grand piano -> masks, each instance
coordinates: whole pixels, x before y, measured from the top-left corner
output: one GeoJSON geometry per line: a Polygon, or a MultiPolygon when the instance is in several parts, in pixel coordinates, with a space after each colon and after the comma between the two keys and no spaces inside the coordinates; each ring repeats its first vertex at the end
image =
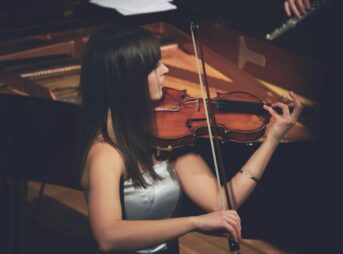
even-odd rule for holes
{"type": "MultiPolygon", "coordinates": [[[[264,100],[271,102],[287,100],[286,91],[292,90],[300,94],[306,108],[321,108],[320,84],[315,79],[322,55],[312,55],[301,46],[308,40],[315,40],[316,36],[306,33],[306,40],[301,32],[311,30],[311,23],[318,22],[314,18],[291,34],[275,42],[266,41],[262,35],[288,19],[280,13],[281,5],[270,6],[265,0],[260,6],[250,0],[238,5],[232,1],[218,1],[216,6],[207,1],[174,1],[179,10],[160,13],[124,17],[115,11],[90,4],[86,1],[7,1],[0,11],[0,186],[0,220],[5,226],[0,229],[7,245],[1,244],[5,253],[25,253],[25,200],[27,181],[33,180],[81,189],[73,173],[75,169],[75,144],[77,136],[77,119],[79,105],[78,90],[80,63],[83,49],[91,33],[102,27],[119,26],[124,23],[139,25],[154,32],[160,38],[163,62],[171,69],[164,85],[180,89],[186,89],[190,95],[199,95],[194,57],[189,34],[189,23],[193,20],[198,20],[203,40],[211,92],[240,90],[252,92],[264,100]],[[244,18],[236,13],[245,11],[251,16],[244,18]],[[296,42],[300,33],[303,39],[296,42]],[[260,22],[254,22],[255,18],[260,18],[260,22]],[[231,11],[225,12],[223,6],[231,11]]],[[[303,254],[313,234],[311,221],[315,207],[314,186],[308,179],[309,173],[316,179],[317,160],[312,159],[318,152],[321,136],[321,123],[318,112],[303,116],[286,136],[273,158],[261,182],[253,194],[239,211],[243,219],[244,237],[267,240],[291,252],[303,254]]],[[[258,140],[249,144],[230,142],[223,144],[224,158],[231,177],[262,141],[258,140]]],[[[207,140],[198,140],[197,149],[211,165],[207,140]]],[[[184,213],[202,213],[186,197],[184,213]]]]}

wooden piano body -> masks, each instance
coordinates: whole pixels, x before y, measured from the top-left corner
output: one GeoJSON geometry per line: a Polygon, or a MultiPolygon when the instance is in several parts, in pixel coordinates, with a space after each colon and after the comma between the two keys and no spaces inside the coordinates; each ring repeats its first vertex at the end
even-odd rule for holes
{"type": "MultiPolygon", "coordinates": [[[[75,27],[75,22],[67,29],[52,25],[54,31],[39,32],[28,29],[23,36],[16,35],[15,29],[4,30],[0,36],[0,50],[25,43],[21,50],[12,50],[0,52],[0,123],[1,178],[44,181],[78,189],[78,185],[70,173],[75,165],[71,156],[77,134],[75,118],[79,102],[78,93],[80,62],[82,51],[90,33],[102,26],[118,26],[122,22],[132,22],[154,32],[161,37],[162,60],[171,70],[165,81],[165,86],[186,90],[191,96],[200,94],[193,51],[187,27],[190,19],[177,12],[168,13],[163,16],[140,16],[133,18],[122,18],[112,12],[105,11],[106,17],[102,16],[104,12],[96,8],[102,15],[92,18],[98,22],[89,26],[89,21],[81,22],[82,27],[75,27]]],[[[208,20],[201,20],[200,24],[204,45],[208,77],[212,95],[219,91],[231,91],[240,90],[252,92],[264,100],[272,102],[278,101],[287,90],[291,89],[303,96],[304,105],[313,106],[312,91],[298,84],[307,77],[292,74],[292,62],[303,67],[307,62],[301,57],[222,25],[208,20]],[[291,64],[277,62],[274,53],[285,57],[291,64]],[[270,72],[270,79],[265,79],[266,75],[254,76],[260,72],[264,74],[270,72]],[[277,74],[280,87],[270,83],[276,80],[277,74]],[[282,81],[288,78],[288,82],[282,88],[282,81]]],[[[289,239],[289,234],[293,226],[301,221],[292,210],[289,203],[297,206],[302,216],[310,212],[302,200],[307,191],[302,191],[302,183],[310,166],[311,147],[316,130],[316,119],[304,117],[286,136],[283,143],[271,162],[261,184],[241,210],[245,238],[264,239],[279,244],[285,248],[294,249],[301,248],[300,234],[305,231],[305,225],[300,224],[300,230],[289,239]],[[297,165],[290,161],[291,156],[297,165]],[[290,217],[284,219],[285,214],[290,217]]],[[[228,142],[223,145],[225,161],[230,171],[229,176],[233,175],[260,143],[259,139],[256,143],[246,144],[228,142]]],[[[199,141],[199,151],[211,163],[207,141],[199,141]]],[[[202,212],[187,200],[185,213],[202,212]]]]}

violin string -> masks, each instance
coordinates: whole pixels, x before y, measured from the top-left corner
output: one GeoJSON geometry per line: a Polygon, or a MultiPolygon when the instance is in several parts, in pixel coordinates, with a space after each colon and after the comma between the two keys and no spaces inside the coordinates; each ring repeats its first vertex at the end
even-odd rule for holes
{"type": "Polygon", "coordinates": [[[194,97],[185,97],[184,100],[185,103],[190,103],[195,102],[199,99],[198,98],[194,97]]]}
{"type": "Polygon", "coordinates": [[[184,103],[193,103],[197,100],[193,99],[195,100],[185,100],[184,103]]]}
{"type": "Polygon", "coordinates": [[[213,138],[212,131],[210,125],[209,116],[206,102],[204,86],[202,80],[200,68],[200,61],[197,53],[197,49],[195,41],[195,39],[192,27],[193,26],[193,22],[192,21],[191,28],[191,36],[192,38],[193,46],[195,53],[195,57],[197,70],[201,89],[201,91],[206,118],[208,129],[209,134],[212,153],[212,154],[214,161],[214,167],[215,169],[218,188],[219,193],[220,191],[221,202],[223,210],[225,210],[225,207],[224,194],[221,187],[221,184],[219,176],[219,172],[216,155],[214,148],[213,138]]]}

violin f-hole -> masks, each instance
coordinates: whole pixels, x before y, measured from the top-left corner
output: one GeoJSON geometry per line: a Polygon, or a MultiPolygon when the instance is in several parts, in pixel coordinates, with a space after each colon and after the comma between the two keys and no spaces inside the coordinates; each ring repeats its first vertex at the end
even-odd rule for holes
{"type": "Polygon", "coordinates": [[[195,122],[206,121],[206,118],[191,118],[193,119],[189,119],[186,121],[186,125],[188,128],[192,128],[193,126],[192,127],[192,122],[195,122]]]}

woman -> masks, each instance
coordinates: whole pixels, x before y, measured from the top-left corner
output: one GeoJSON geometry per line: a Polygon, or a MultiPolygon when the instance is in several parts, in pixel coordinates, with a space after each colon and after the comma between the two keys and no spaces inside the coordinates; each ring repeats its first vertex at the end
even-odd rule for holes
{"type": "MultiPolygon", "coordinates": [[[[187,154],[179,157],[173,161],[158,161],[153,155],[152,145],[149,138],[153,134],[152,101],[162,98],[163,81],[169,69],[162,63],[158,41],[151,33],[141,29],[132,28],[119,31],[104,30],[91,37],[85,50],[81,74],[81,91],[84,114],[83,136],[84,140],[82,148],[83,156],[83,163],[80,181],[88,196],[89,216],[92,231],[102,251],[112,251],[139,253],[178,253],[177,237],[194,230],[208,231],[213,230],[224,230],[238,242],[241,238],[241,229],[240,218],[235,210],[230,210],[222,211],[219,195],[215,179],[207,165],[199,155],[187,154]],[[198,216],[172,218],[177,206],[182,191],[208,213],[198,216]]],[[[264,107],[275,119],[270,127],[265,141],[249,160],[242,169],[245,174],[238,173],[228,183],[232,191],[235,209],[239,207],[253,190],[256,184],[255,179],[260,178],[275,148],[288,129],[296,122],[301,110],[299,99],[291,92],[296,107],[291,114],[286,105],[279,103],[273,105],[282,108],[283,114],[279,115],[270,107],[264,107]]]]}

